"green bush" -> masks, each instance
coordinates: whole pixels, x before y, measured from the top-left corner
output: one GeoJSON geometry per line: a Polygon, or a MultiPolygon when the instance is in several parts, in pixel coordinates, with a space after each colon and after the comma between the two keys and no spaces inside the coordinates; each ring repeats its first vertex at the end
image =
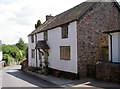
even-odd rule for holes
{"type": "Polygon", "coordinates": [[[11,45],[3,45],[2,48],[3,54],[8,54],[9,55],[17,61],[21,61],[23,58],[22,52],[21,49],[20,51],[18,47],[11,45]]]}
{"type": "Polygon", "coordinates": [[[5,61],[7,65],[10,65],[12,58],[9,54],[4,54],[3,57],[4,62],[5,61]]]}

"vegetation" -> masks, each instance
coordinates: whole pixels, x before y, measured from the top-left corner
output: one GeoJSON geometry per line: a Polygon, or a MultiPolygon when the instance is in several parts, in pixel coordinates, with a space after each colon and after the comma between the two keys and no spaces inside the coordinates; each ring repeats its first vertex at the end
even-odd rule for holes
{"type": "Polygon", "coordinates": [[[19,41],[15,46],[13,45],[2,45],[3,57],[4,62],[5,61],[7,65],[10,65],[12,61],[18,62],[17,63],[21,61],[25,58],[24,54],[27,48],[27,43],[26,45],[22,39],[21,37],[19,41]]]}
{"type": "Polygon", "coordinates": [[[35,28],[39,27],[41,25],[41,21],[39,20],[38,20],[36,25],[35,23],[35,28]]]}
{"type": "Polygon", "coordinates": [[[2,50],[2,44],[0,39],[0,53],[2,50]]]}
{"type": "Polygon", "coordinates": [[[49,71],[48,64],[49,66],[49,64],[48,60],[46,60],[42,63],[44,63],[44,67],[43,65],[44,70],[44,74],[47,75],[48,75],[49,71]]]}
{"type": "Polygon", "coordinates": [[[25,59],[25,53],[27,49],[27,45],[23,40],[21,37],[16,45],[17,48],[18,46],[19,50],[21,50],[23,56],[25,59]]]}
{"type": "Polygon", "coordinates": [[[39,67],[35,67],[29,66],[25,69],[33,72],[36,72],[40,70],[40,68],[39,67]]]}

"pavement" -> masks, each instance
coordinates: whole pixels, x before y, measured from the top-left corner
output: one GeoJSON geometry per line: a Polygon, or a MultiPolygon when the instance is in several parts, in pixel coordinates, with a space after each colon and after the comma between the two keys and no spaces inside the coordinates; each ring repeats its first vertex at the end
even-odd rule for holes
{"type": "Polygon", "coordinates": [[[100,81],[96,81],[98,80],[88,78],[79,80],[73,80],[61,78],[57,78],[51,75],[47,75],[47,76],[34,72],[28,71],[29,70],[24,70],[25,72],[37,77],[44,80],[52,83],[60,87],[66,88],[73,87],[89,87],[90,89],[90,87],[99,89],[112,88],[120,88],[120,84],[107,82],[100,81]]]}
{"type": "Polygon", "coordinates": [[[72,80],[61,78],[57,78],[51,75],[47,75],[47,76],[34,72],[29,71],[27,70],[23,70],[26,72],[33,75],[38,77],[42,79],[52,83],[56,85],[60,86],[68,84],[72,82],[74,82],[74,80],[72,80]]]}

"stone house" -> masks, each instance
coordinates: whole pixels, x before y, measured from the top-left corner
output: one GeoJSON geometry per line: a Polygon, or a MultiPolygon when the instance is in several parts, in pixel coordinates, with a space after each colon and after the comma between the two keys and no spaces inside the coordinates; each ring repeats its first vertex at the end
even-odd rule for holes
{"type": "MultiPolygon", "coordinates": [[[[96,67],[95,67],[97,62],[105,60],[106,61],[111,61],[111,59],[109,59],[109,41],[108,43],[109,36],[103,32],[113,31],[118,30],[120,29],[119,25],[120,19],[120,7],[118,3],[116,2],[102,2],[105,0],[101,0],[98,2],[84,2],[62,13],[55,16],[46,16],[46,21],[40,26],[28,35],[29,44],[28,45],[28,65],[38,67],[42,66],[42,62],[47,59],[49,63],[49,67],[52,72],[58,71],[63,75],[66,77],[70,77],[72,74],[72,78],[84,78],[88,76],[89,77],[94,77],[96,73],[96,71],[95,73],[96,67]]],[[[112,63],[113,62],[120,62],[119,60],[113,59],[112,63]]]]}

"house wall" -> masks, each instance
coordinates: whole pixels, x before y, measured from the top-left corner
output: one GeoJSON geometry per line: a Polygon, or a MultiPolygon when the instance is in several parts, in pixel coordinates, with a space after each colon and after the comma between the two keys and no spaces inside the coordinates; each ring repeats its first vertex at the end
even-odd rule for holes
{"type": "MultiPolygon", "coordinates": [[[[44,40],[44,36],[43,31],[42,33],[38,33],[37,36],[37,41],[44,40]]],[[[40,60],[39,55],[39,51],[37,49],[37,67],[41,66],[40,65],[40,60]]],[[[44,59],[43,61],[44,57],[42,55],[42,62],[44,62],[44,59]]],[[[41,48],[40,50],[42,51],[41,48]]]]}
{"type": "Polygon", "coordinates": [[[118,34],[118,61],[120,64],[120,31],[118,34]]]}
{"type": "Polygon", "coordinates": [[[119,50],[118,44],[119,46],[118,37],[118,33],[114,33],[113,35],[112,33],[112,60],[113,58],[112,62],[118,62],[118,57],[119,59],[118,54],[118,48],[119,50]]]}
{"type": "MultiPolygon", "coordinates": [[[[120,32],[115,32],[117,33],[111,33],[112,36],[112,62],[120,62],[120,32]]],[[[109,49],[110,57],[111,55],[111,49],[110,51],[109,49]]],[[[111,47],[110,43],[109,46],[111,47]]],[[[111,59],[111,57],[110,58],[108,59],[111,59]]]]}
{"type": "MultiPolygon", "coordinates": [[[[48,59],[49,63],[49,67],[55,69],[67,72],[69,72],[77,74],[77,38],[76,27],[77,29],[76,24],[76,22],[73,22],[69,24],[68,27],[68,38],[64,39],[62,39],[61,34],[61,27],[53,28],[55,29],[48,30],[48,39],[47,43],[50,48],[49,51],[49,55],[48,59]],[[60,57],[60,46],[71,46],[71,59],[69,60],[61,60],[60,57]]],[[[36,66],[36,59],[36,55],[35,57],[35,58],[31,58],[31,49],[34,49],[35,47],[35,42],[33,43],[31,43],[31,38],[30,36],[28,37],[29,41],[29,45],[28,43],[29,49],[28,47],[29,53],[29,60],[28,62],[29,66],[36,66]]],[[[42,40],[44,40],[43,33],[42,31],[42,33],[38,33],[37,36],[37,41],[42,40]]],[[[40,62],[39,57],[38,53],[39,55],[39,53],[37,49],[37,66],[39,67],[40,62]]],[[[36,50],[35,52],[35,56],[36,54],[36,50]]]]}
{"type": "MultiPolygon", "coordinates": [[[[35,67],[36,66],[36,55],[35,57],[35,58],[32,58],[31,55],[31,50],[34,49],[35,49],[35,34],[34,36],[34,43],[31,43],[31,36],[28,37],[28,66],[32,66],[35,67]]],[[[35,56],[36,54],[36,52],[35,50],[35,56]]]]}
{"type": "Polygon", "coordinates": [[[77,73],[77,39],[76,35],[77,37],[76,30],[76,22],[73,22],[69,24],[68,29],[68,38],[66,39],[62,39],[61,34],[61,27],[56,28],[52,30],[49,30],[48,33],[48,40],[47,42],[50,48],[49,53],[49,67],[55,69],[67,72],[76,73],[77,73]],[[60,46],[71,46],[71,60],[61,60],[60,57],[60,46]]]}
{"type": "MultiPolygon", "coordinates": [[[[114,4],[115,3],[107,2],[103,2],[99,3],[96,3],[91,10],[87,12],[85,16],[79,21],[77,23],[77,50],[78,56],[77,54],[78,62],[78,71],[80,75],[80,78],[83,78],[88,76],[88,66],[91,65],[95,65],[97,61],[102,60],[104,60],[103,56],[102,51],[103,48],[108,46],[108,35],[107,35],[102,32],[113,30],[118,30],[119,26],[118,22],[118,18],[120,15],[119,11],[118,10],[114,4]]],[[[93,72],[92,70],[91,72],[93,72]]],[[[94,67],[93,68],[94,70],[94,67]]]]}
{"type": "Polygon", "coordinates": [[[2,61],[2,51],[0,51],[0,61],[2,61]]]}
{"type": "Polygon", "coordinates": [[[0,61],[2,61],[2,43],[0,39],[0,61]]]}

